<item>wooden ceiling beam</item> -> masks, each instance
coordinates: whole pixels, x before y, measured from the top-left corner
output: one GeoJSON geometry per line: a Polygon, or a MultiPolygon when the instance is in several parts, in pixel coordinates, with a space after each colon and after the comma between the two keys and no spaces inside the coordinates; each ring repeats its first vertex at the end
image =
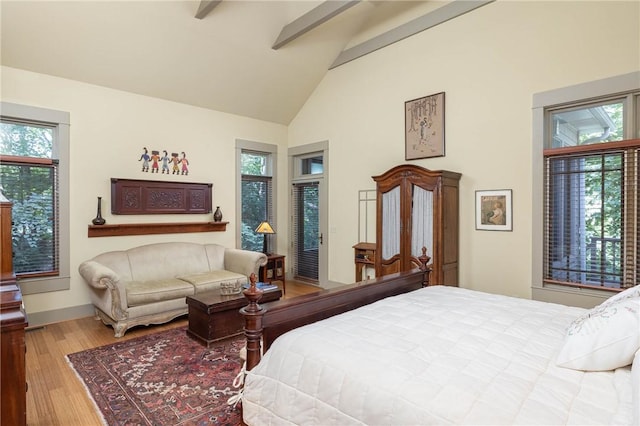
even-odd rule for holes
{"type": "Polygon", "coordinates": [[[496,0],[470,0],[455,0],[450,3],[382,34],[341,52],[340,54],[329,68],[332,69],[341,65],[394,43],[418,33],[464,14],[487,4],[491,3],[496,0]]]}
{"type": "Polygon", "coordinates": [[[276,50],[325,22],[359,3],[362,0],[348,0],[342,1],[330,0],[324,2],[315,8],[283,27],[277,39],[271,48],[276,50]]]}
{"type": "Polygon", "coordinates": [[[222,0],[201,0],[200,3],[199,7],[196,13],[195,18],[200,19],[202,19],[208,15],[222,0]]]}

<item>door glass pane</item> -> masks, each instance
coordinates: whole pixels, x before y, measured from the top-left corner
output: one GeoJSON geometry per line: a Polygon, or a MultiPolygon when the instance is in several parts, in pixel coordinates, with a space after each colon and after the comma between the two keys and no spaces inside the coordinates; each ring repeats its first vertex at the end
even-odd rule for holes
{"type": "Polygon", "coordinates": [[[314,175],[323,173],[323,155],[313,157],[301,159],[301,175],[314,175]]]}
{"type": "Polygon", "coordinates": [[[293,220],[294,234],[293,238],[294,246],[294,275],[297,277],[318,281],[319,250],[320,238],[319,231],[320,227],[319,220],[319,182],[308,182],[306,183],[297,183],[293,185],[293,220]]]}

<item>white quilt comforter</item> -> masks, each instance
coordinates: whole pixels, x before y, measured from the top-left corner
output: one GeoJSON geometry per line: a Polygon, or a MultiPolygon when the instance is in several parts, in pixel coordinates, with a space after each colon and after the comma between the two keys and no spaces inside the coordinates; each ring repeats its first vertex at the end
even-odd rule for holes
{"type": "Polygon", "coordinates": [[[347,313],[291,331],[277,339],[256,368],[247,374],[242,402],[245,422],[250,425],[289,424],[314,425],[537,424],[631,424],[631,394],[630,367],[608,372],[583,372],[557,367],[555,360],[568,324],[582,313],[583,309],[483,293],[459,288],[436,286],[389,298],[347,313]]]}

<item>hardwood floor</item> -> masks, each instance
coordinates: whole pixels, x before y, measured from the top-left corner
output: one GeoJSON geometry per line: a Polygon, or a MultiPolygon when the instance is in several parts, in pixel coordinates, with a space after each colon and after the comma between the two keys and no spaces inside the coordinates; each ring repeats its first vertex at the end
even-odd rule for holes
{"type": "MultiPolygon", "coordinates": [[[[74,425],[83,426],[100,425],[101,421],[97,412],[83,385],[67,363],[65,356],[68,354],[141,336],[147,334],[187,325],[187,318],[184,316],[169,323],[146,327],[136,327],[127,331],[124,337],[116,340],[112,328],[91,317],[57,323],[38,328],[28,329],[26,335],[26,376],[28,385],[27,398],[27,425],[59,425],[70,426],[74,425]]],[[[287,280],[285,299],[317,291],[318,287],[287,280]]]]}

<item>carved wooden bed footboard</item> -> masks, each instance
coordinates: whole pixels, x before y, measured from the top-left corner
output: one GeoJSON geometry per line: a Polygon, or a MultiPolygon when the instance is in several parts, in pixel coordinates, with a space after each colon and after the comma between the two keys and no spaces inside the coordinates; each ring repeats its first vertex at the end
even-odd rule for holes
{"type": "Polygon", "coordinates": [[[328,290],[320,290],[316,293],[309,294],[260,305],[257,303],[262,295],[262,291],[255,287],[255,275],[251,275],[251,287],[243,292],[250,304],[240,310],[245,318],[245,334],[247,341],[247,370],[251,370],[261,360],[261,341],[266,351],[277,337],[295,328],[321,320],[374,302],[381,299],[419,289],[429,284],[429,269],[423,264],[423,268],[405,272],[401,272],[362,282],[351,284],[328,290]]]}

